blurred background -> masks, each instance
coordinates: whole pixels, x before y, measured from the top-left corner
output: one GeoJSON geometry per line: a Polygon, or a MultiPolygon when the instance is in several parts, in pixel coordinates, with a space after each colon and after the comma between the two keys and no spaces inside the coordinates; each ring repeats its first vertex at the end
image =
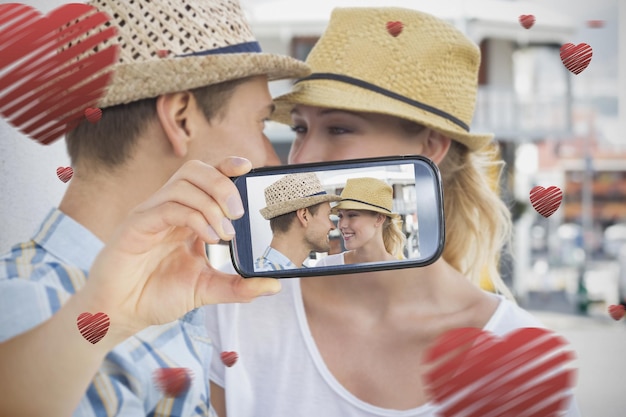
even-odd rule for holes
{"type": "MultiPolygon", "coordinates": [[[[583,416],[604,417],[623,416],[626,405],[621,376],[626,374],[626,319],[616,323],[606,314],[607,305],[626,301],[626,122],[626,0],[342,0],[241,0],[253,29],[264,50],[304,59],[326,26],[332,9],[338,6],[398,6],[419,9],[450,21],[479,45],[482,53],[478,102],[471,131],[494,132],[507,168],[497,184],[503,199],[510,205],[515,223],[515,237],[509,252],[502,255],[501,272],[520,304],[571,341],[579,358],[579,377],[576,394],[583,416]],[[528,193],[535,185],[560,187],[564,195],[561,207],[546,219],[531,207],[528,193]],[[566,69],[559,58],[560,46],[566,43],[587,43],[594,49],[590,65],[576,76],[566,69]],[[537,20],[531,29],[524,29],[517,20],[521,14],[533,14],[537,20]]],[[[56,178],[56,168],[70,165],[63,140],[43,148],[0,119],[0,172],[3,178],[0,194],[0,251],[5,252],[14,243],[28,239],[50,208],[59,202],[66,185],[56,178]]],[[[266,132],[284,162],[293,136],[288,127],[269,123],[266,132]]],[[[46,12],[66,2],[58,0],[21,1],[46,12]]],[[[271,83],[273,96],[290,90],[291,80],[271,83]]],[[[212,254],[222,260],[225,247],[212,254]]]]}

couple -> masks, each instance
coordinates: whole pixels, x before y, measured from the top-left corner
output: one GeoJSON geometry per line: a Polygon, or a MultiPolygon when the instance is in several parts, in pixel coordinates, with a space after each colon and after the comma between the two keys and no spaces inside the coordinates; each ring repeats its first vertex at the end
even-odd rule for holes
{"type": "Polygon", "coordinates": [[[350,178],[340,196],[327,194],[316,175],[312,173],[287,175],[265,189],[266,207],[260,210],[262,216],[269,221],[273,237],[271,243],[255,263],[255,271],[265,271],[300,268],[311,252],[326,252],[330,250],[328,233],[336,228],[329,216],[334,213],[339,218],[337,226],[343,237],[347,251],[322,258],[315,266],[337,265],[394,260],[402,256],[405,237],[398,225],[399,215],[392,213],[393,199],[392,187],[383,181],[372,178],[350,178]],[[340,201],[332,209],[329,202],[340,201]]]}
{"type": "Polygon", "coordinates": [[[483,269],[499,292],[509,294],[498,273],[497,260],[510,232],[510,212],[487,182],[491,136],[469,132],[476,99],[480,49],[451,25],[433,16],[413,10],[383,7],[335,9],[327,29],[304,64],[291,59],[262,53],[236,0],[88,1],[111,17],[121,48],[113,80],[100,104],[103,118],[95,125],[85,121],[65,137],[75,174],[58,208],[53,208],[31,240],[16,244],[0,261],[0,416],[208,416],[211,405],[220,417],[257,416],[435,416],[442,408],[432,402],[423,383],[424,367],[419,363],[431,342],[450,329],[474,326],[502,335],[516,328],[540,326],[539,322],[504,296],[484,292],[478,284],[483,269]],[[232,220],[243,216],[243,204],[230,177],[242,175],[255,166],[272,165],[279,161],[262,129],[269,118],[292,126],[296,136],[289,157],[290,164],[409,154],[423,154],[439,165],[444,190],[446,244],[442,257],[427,267],[300,280],[248,279],[216,270],[207,260],[205,245],[233,238],[232,220]],[[175,397],[163,394],[151,378],[159,368],[184,368],[194,373],[189,389],[175,397]],[[76,319],[84,313],[106,313],[111,321],[107,333],[97,344],[89,343],[79,332],[76,319]],[[292,93],[273,101],[268,88],[268,79],[299,78],[292,93]],[[229,369],[219,360],[221,351],[238,351],[239,361],[229,369]],[[172,51],[167,58],[158,56],[163,48],[172,51]]]}

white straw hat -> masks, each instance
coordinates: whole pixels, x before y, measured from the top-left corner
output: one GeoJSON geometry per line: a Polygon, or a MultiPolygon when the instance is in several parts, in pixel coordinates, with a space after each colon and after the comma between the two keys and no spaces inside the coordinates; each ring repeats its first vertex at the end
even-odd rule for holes
{"type": "Polygon", "coordinates": [[[373,178],[352,178],[347,180],[346,184],[341,194],[339,203],[332,208],[332,213],[337,214],[338,210],[367,210],[383,214],[395,219],[399,217],[398,213],[393,213],[393,188],[388,184],[381,180],[373,178]]]}
{"type": "Polygon", "coordinates": [[[265,189],[265,198],[267,206],[259,211],[266,220],[269,220],[280,215],[292,212],[302,208],[310,207],[323,202],[337,201],[341,198],[336,195],[327,193],[323,188],[317,176],[313,172],[306,173],[288,174],[265,189]]]}
{"type": "Polygon", "coordinates": [[[337,8],[333,11],[327,29],[311,51],[306,61],[314,73],[296,82],[292,92],[274,99],[277,107],[272,119],[285,124],[291,124],[290,112],[296,104],[363,112],[380,113],[409,120],[432,129],[465,145],[471,150],[480,149],[493,139],[493,134],[475,134],[469,132],[476,102],[480,53],[477,46],[452,25],[431,15],[414,10],[390,7],[372,8],[337,8]]]}
{"type": "Polygon", "coordinates": [[[119,44],[119,60],[115,67],[112,81],[98,104],[103,108],[179,91],[183,91],[227,81],[257,75],[268,75],[269,80],[302,77],[310,72],[304,63],[289,57],[263,53],[246,22],[239,3],[233,0],[89,0],[88,3],[109,16],[118,33],[118,38],[103,45],[108,46],[115,42],[119,44]],[[168,51],[167,57],[159,57],[160,51],[168,51]]]}

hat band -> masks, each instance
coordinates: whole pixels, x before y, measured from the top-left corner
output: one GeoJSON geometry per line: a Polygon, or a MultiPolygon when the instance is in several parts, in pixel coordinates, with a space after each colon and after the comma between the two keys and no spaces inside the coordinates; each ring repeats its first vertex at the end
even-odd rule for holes
{"type": "Polygon", "coordinates": [[[308,197],[318,196],[322,195],[326,195],[328,193],[325,191],[321,191],[307,196],[308,197]]]}
{"type": "Polygon", "coordinates": [[[296,81],[296,84],[303,81],[314,80],[331,80],[338,81],[354,85],[383,95],[400,101],[442,117],[452,122],[468,132],[470,130],[468,125],[454,116],[442,110],[418,101],[409,98],[365,81],[351,77],[343,75],[331,73],[315,73],[296,81]]]}
{"type": "Polygon", "coordinates": [[[243,53],[261,53],[262,51],[261,47],[259,43],[255,41],[249,42],[231,45],[224,47],[202,51],[181,55],[177,55],[177,57],[202,56],[220,54],[243,53]]]}
{"type": "Polygon", "coordinates": [[[340,201],[340,203],[344,201],[350,201],[360,203],[371,206],[377,208],[381,209],[389,213],[391,213],[391,211],[385,207],[377,205],[364,201],[355,199],[345,198],[340,201]]]}

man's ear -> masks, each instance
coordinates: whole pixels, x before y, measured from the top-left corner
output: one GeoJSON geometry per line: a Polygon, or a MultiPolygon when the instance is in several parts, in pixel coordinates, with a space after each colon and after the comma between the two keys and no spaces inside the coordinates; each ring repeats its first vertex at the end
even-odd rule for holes
{"type": "Polygon", "coordinates": [[[451,139],[429,128],[428,136],[423,143],[422,155],[426,156],[438,165],[439,165],[446,155],[451,145],[451,139]]]}
{"type": "Polygon", "coordinates": [[[310,218],[311,213],[309,212],[308,208],[304,208],[296,210],[296,216],[299,222],[302,227],[306,227],[310,218]]]}
{"type": "Polygon", "coordinates": [[[186,91],[162,95],[158,97],[156,105],[157,115],[163,129],[171,145],[176,156],[182,158],[187,154],[188,144],[191,137],[190,124],[193,109],[196,103],[193,96],[190,92],[186,91]]]}

